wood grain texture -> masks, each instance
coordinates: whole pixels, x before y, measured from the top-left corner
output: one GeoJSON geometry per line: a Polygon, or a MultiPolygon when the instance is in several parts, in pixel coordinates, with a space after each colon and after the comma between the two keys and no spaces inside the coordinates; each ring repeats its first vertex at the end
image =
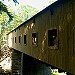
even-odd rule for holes
{"type": "MultiPolygon", "coordinates": [[[[75,1],[73,0],[66,0],[60,3],[59,4],[59,5],[52,7],[45,12],[40,15],[36,17],[34,17],[35,21],[35,23],[33,23],[33,19],[23,24],[20,28],[20,31],[18,27],[16,30],[16,33],[15,31],[11,32],[13,36],[12,38],[14,38],[16,35],[17,41],[17,43],[13,43],[12,45],[12,49],[13,48],[20,51],[37,59],[42,61],[59,68],[64,70],[73,74],[75,74],[75,66],[74,68],[75,64],[75,1]],[[52,30],[50,29],[57,29],[58,33],[57,35],[58,41],[58,47],[57,51],[56,49],[50,49],[48,46],[48,30],[52,30]],[[32,46],[32,33],[35,32],[37,33],[38,41],[37,46],[32,46]],[[25,46],[23,42],[24,41],[23,37],[25,33],[27,37],[27,43],[25,46]],[[19,36],[21,36],[21,42],[19,45],[18,40],[19,36]]],[[[9,38],[9,33],[8,36],[9,38]]]]}

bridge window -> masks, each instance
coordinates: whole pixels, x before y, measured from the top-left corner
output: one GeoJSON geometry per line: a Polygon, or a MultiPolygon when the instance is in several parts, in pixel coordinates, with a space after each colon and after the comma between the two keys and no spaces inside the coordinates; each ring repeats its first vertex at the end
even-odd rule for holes
{"type": "Polygon", "coordinates": [[[37,46],[37,33],[32,33],[32,45],[33,45],[37,46]]]}
{"type": "Polygon", "coordinates": [[[19,36],[19,43],[21,43],[21,36],[19,36]]]}
{"type": "Polygon", "coordinates": [[[24,44],[26,44],[26,35],[24,35],[24,44]]]}
{"type": "Polygon", "coordinates": [[[58,41],[57,36],[57,29],[52,29],[54,30],[48,30],[48,46],[50,46],[50,49],[57,49],[58,42],[56,41],[58,41]]]}
{"type": "Polygon", "coordinates": [[[16,42],[16,36],[15,38],[15,44],[16,42]]]}

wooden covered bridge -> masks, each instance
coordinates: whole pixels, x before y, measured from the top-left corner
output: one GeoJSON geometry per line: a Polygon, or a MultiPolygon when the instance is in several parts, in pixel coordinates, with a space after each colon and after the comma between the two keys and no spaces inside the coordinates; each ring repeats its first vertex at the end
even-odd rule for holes
{"type": "MultiPolygon", "coordinates": [[[[17,63],[22,65],[18,68],[21,68],[21,74],[24,75],[27,73],[24,74],[25,70],[26,72],[28,71],[27,75],[39,75],[44,75],[41,71],[41,70],[36,74],[38,72],[34,71],[36,72],[33,74],[32,74],[33,70],[31,67],[35,68],[36,71],[36,69],[35,67],[39,66],[42,61],[43,62],[47,64],[48,65],[40,66],[40,70],[41,69],[44,67],[47,68],[47,72],[46,69],[44,69],[46,74],[45,75],[50,75],[48,74],[47,74],[49,70],[49,65],[51,65],[58,68],[70,73],[74,75],[75,75],[75,0],[59,0],[57,1],[40,12],[28,20],[26,21],[15,29],[9,33],[8,34],[8,46],[12,48],[13,48],[13,52],[12,56],[13,62],[16,62],[18,60],[17,57],[20,58],[19,63],[17,63]],[[29,70],[25,68],[26,64],[30,65],[26,68],[29,68],[29,70]],[[37,60],[37,62],[41,61],[37,66],[37,63],[34,61],[37,60]],[[36,58],[32,60],[31,58],[36,58]],[[28,74],[29,72],[30,70],[30,74],[28,74]],[[33,64],[36,63],[36,65],[33,64]],[[17,56],[16,58],[14,57],[17,56]],[[30,57],[27,57],[28,56],[30,57]]],[[[15,75],[14,73],[13,75],[15,75]]]]}

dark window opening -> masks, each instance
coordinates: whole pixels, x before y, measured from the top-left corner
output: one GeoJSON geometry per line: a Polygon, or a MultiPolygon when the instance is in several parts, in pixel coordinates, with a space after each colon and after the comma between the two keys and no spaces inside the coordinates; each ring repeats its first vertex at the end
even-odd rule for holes
{"type": "Polygon", "coordinates": [[[57,41],[56,43],[57,39],[56,40],[57,36],[57,29],[52,29],[54,30],[48,30],[48,46],[56,46],[57,45],[57,41]]]}
{"type": "Polygon", "coordinates": [[[53,14],[53,9],[50,10],[51,14],[52,16],[53,14]]]}
{"type": "Polygon", "coordinates": [[[16,36],[15,38],[15,44],[16,42],[16,36]]]}
{"type": "Polygon", "coordinates": [[[32,45],[37,45],[37,34],[36,33],[32,33],[32,45]]]}
{"type": "Polygon", "coordinates": [[[24,44],[26,44],[26,35],[24,35],[24,44]]]}
{"type": "Polygon", "coordinates": [[[19,43],[21,43],[21,36],[19,36],[19,43]]]}

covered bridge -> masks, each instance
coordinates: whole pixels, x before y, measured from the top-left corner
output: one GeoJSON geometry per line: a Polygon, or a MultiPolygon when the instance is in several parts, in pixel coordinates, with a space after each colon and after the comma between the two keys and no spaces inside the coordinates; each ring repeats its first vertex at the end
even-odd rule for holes
{"type": "MultiPolygon", "coordinates": [[[[57,1],[46,8],[28,20],[23,23],[15,29],[13,30],[9,33],[8,34],[8,46],[12,48],[17,51],[21,52],[22,53],[21,55],[19,54],[20,55],[22,59],[21,60],[21,66],[23,66],[22,62],[23,64],[24,60],[23,62],[24,56],[23,54],[25,54],[38,60],[46,63],[61,69],[75,75],[75,0],[59,0],[57,1]]],[[[41,73],[40,75],[42,75],[41,73]]],[[[22,70],[22,67],[21,68],[22,70]]]]}

